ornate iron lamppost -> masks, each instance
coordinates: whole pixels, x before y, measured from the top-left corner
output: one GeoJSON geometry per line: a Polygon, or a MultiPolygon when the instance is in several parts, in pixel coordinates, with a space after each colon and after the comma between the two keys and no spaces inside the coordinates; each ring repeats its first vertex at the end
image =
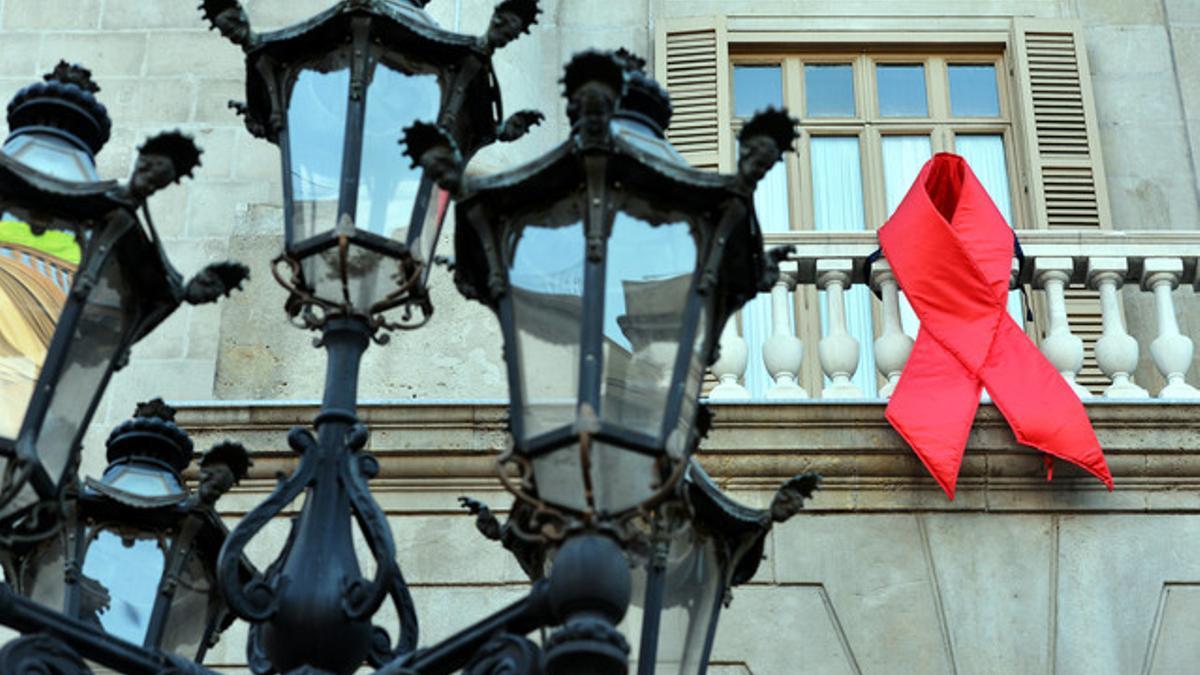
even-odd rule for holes
{"type": "MultiPolygon", "coordinates": [[[[47,620],[52,610],[130,644],[200,662],[218,631],[231,621],[215,588],[216,557],[227,532],[214,507],[218,498],[244,476],[250,463],[243,447],[229,442],[210,448],[201,461],[201,479],[197,493],[189,494],[180,475],[192,461],[192,441],[173,421],[175,411],[158,399],[138,406],[137,416],[119,425],[107,440],[109,465],[100,480],[89,478],[68,502],[59,532],[37,543],[6,547],[0,560],[15,591],[33,601],[17,605],[14,597],[6,600],[14,606],[11,615],[26,628],[47,620]]],[[[0,656],[0,665],[7,672],[16,665],[0,656]]],[[[117,667],[138,668],[138,664],[124,663],[117,667]]],[[[61,617],[50,617],[51,625],[62,622],[61,617]]]]}
{"type": "Polygon", "coordinates": [[[373,328],[410,328],[423,322],[431,310],[425,286],[449,197],[419,170],[402,162],[396,145],[400,130],[419,119],[438,119],[467,157],[495,140],[513,141],[542,118],[537,112],[522,111],[503,122],[499,88],[491,64],[492,53],[515,39],[536,21],[537,0],[505,0],[498,5],[488,31],[480,38],[443,31],[422,9],[428,0],[344,0],[306,21],[271,33],[254,33],[238,0],[204,0],[200,7],[214,27],[246,52],[246,103],[229,103],[243,116],[249,132],[279,146],[283,172],[285,252],[275,263],[288,269],[276,276],[291,293],[287,309],[310,327],[321,327],[326,316],[364,316],[373,328]],[[403,306],[401,323],[384,318],[384,311],[403,306]],[[414,326],[410,312],[415,308],[423,314],[414,326]]]}
{"type": "MultiPolygon", "coordinates": [[[[350,673],[370,662],[380,675],[435,673],[624,674],[631,649],[619,627],[631,602],[642,606],[639,673],[667,664],[684,673],[703,673],[726,590],[752,577],[768,527],[794,513],[815,484],[812,476],[786,483],[769,513],[745,509],[722,496],[691,458],[711,418],[698,399],[704,368],[714,360],[721,327],[744,302],[774,281],[774,258],[764,253],[753,207],[753,187],[793,143],[795,120],[769,109],[745,125],[737,175],[715,175],[690,169],[664,138],[670,101],[629,54],[582,53],[570,62],[564,78],[573,131],[563,144],[525,166],[486,178],[464,179],[465,163],[482,144],[517,137],[541,116],[525,111],[502,123],[490,55],[529,26],[537,12],[535,0],[503,0],[483,38],[445,34],[423,13],[420,0],[346,0],[302,25],[257,35],[236,0],[205,0],[200,6],[214,26],[247,52],[247,103],[235,105],[251,131],[280,146],[284,181],[284,253],[276,260],[276,277],[290,293],[285,310],[304,327],[319,330],[328,356],[325,393],[314,431],[293,428],[287,441],[301,455],[297,468],[223,540],[215,573],[204,567],[221,535],[209,498],[245,471],[243,454],[221,445],[206,457],[199,494],[188,498],[177,480],[190,448],[162,408],[149,409],[110,438],[110,469],[63,506],[78,461],[77,430],[61,478],[45,490],[36,465],[7,492],[33,491],[33,505],[17,504],[8,519],[7,572],[28,595],[60,601],[65,617],[11,593],[0,593],[0,618],[28,633],[49,628],[52,638],[30,637],[3,654],[13,663],[86,673],[79,654],[131,672],[209,672],[161,650],[178,647],[197,660],[227,610],[251,624],[247,658],[254,673],[350,673]],[[384,343],[387,330],[419,327],[431,313],[425,284],[449,198],[457,197],[456,282],[462,293],[491,307],[501,320],[509,375],[513,448],[499,460],[500,478],[518,500],[503,527],[480,503],[467,500],[485,534],[503,540],[535,581],[526,597],[436,645],[417,650],[417,620],[385,516],[366,486],[379,464],[364,448],[369,432],[355,417],[359,360],[372,339],[384,343]],[[105,625],[93,560],[121,558],[114,546],[154,548],[136,564],[162,564],[156,595],[135,625],[105,625]],[[252,569],[242,553],[250,541],[302,493],[305,501],[279,557],[264,571],[252,569]],[[354,519],[375,561],[374,577],[365,578],[350,535],[354,519]],[[396,643],[372,619],[389,596],[400,619],[396,643]],[[186,603],[204,604],[185,631],[176,624],[186,603]],[[543,627],[554,629],[540,646],[524,636],[543,627]],[[197,590],[215,578],[221,601],[197,590]],[[399,163],[401,126],[411,168],[399,163]],[[59,584],[53,568],[61,557],[66,571],[59,584]],[[117,637],[100,638],[92,619],[117,637]]],[[[15,168],[14,189],[30,206],[12,207],[34,236],[75,223],[82,214],[115,212],[125,227],[75,237],[103,260],[122,260],[102,236],[143,236],[132,255],[153,252],[168,273],[151,226],[141,227],[134,214],[149,193],[195,165],[181,135],[148,141],[130,185],[70,183],[15,168]],[[56,196],[77,194],[80,203],[41,215],[56,196]]],[[[159,319],[181,302],[209,300],[237,285],[243,269],[219,264],[185,287],[167,274],[169,290],[147,315],[159,319]]],[[[153,322],[140,318],[116,343],[125,348],[153,322]]],[[[0,155],[0,200],[7,196],[8,162],[0,155]]],[[[74,283],[86,300],[96,285],[81,273],[74,283]]],[[[9,466],[27,466],[17,439],[9,466]]],[[[111,569],[96,575],[112,587],[111,569]]]]}
{"type": "MultiPolygon", "coordinates": [[[[444,158],[456,154],[448,133],[422,124],[409,131],[408,152],[446,187],[457,191],[456,281],[461,292],[495,310],[502,326],[508,368],[513,449],[500,459],[500,478],[517,499],[508,523],[502,527],[479,502],[463,502],[479,515],[480,530],[510,547],[533,578],[573,574],[563,566],[580,564],[579,549],[594,549],[591,556],[616,555],[637,568],[638,604],[645,606],[638,672],[647,674],[666,663],[692,674],[705,671],[721,600],[729,587],[752,577],[772,516],[741,507],[723,496],[689,459],[710,419],[698,400],[704,370],[715,358],[717,339],[728,317],[777,275],[774,257],[765,256],[753,208],[753,188],[795,139],[795,121],[782,111],[766,110],[744,127],[737,176],[718,175],[690,169],[664,138],[671,111],[666,93],[640,72],[641,62],[627,53],[586,52],[572,59],[563,77],[573,127],[568,141],[528,164],[499,175],[467,180],[444,158]]],[[[626,673],[628,647],[616,628],[630,599],[615,606],[616,593],[576,599],[586,611],[551,618],[563,626],[548,639],[544,663],[548,672],[626,673]]],[[[815,475],[789,481],[777,496],[779,521],[791,515],[815,485],[815,475]]]]}
{"type": "Polygon", "coordinates": [[[82,435],[112,373],[125,365],[130,348],[183,303],[211,302],[240,286],[248,270],[234,263],[213,263],[186,284],[167,260],[145,204],[150,194],[191,174],[201,154],[189,138],[177,132],[160,133],[141,146],[134,171],[127,184],[97,180],[93,158],[107,140],[111,124],[87,69],[62,63],[44,80],[20,91],[8,106],[10,134],[0,153],[0,362],[0,454],[5,468],[0,485],[0,544],[10,585],[0,586],[0,621],[28,633],[41,633],[10,643],[0,658],[6,672],[55,667],[86,673],[80,655],[129,672],[157,672],[168,666],[191,670],[183,659],[158,651],[159,646],[197,658],[215,626],[220,602],[194,587],[192,593],[178,587],[151,589],[153,611],[130,627],[105,612],[114,604],[129,602],[126,589],[88,582],[97,562],[113,551],[112,537],[141,541],[144,533],[180,527],[169,556],[160,554],[174,582],[203,584],[199,577],[212,576],[214,553],[224,532],[208,501],[205,511],[175,508],[189,499],[175,475],[158,471],[160,495],[148,487],[156,472],[129,434],[113,441],[112,458],[124,458],[101,480],[80,491],[76,479],[82,435]],[[199,626],[174,611],[203,596],[199,626]],[[113,516],[123,522],[118,528],[94,527],[92,519],[113,516]],[[191,553],[192,546],[208,549],[208,567],[191,553]]]}
{"type": "Polygon", "coordinates": [[[248,656],[253,671],[263,673],[313,667],[334,673],[350,673],[366,661],[378,665],[415,647],[418,627],[409,594],[395,562],[394,544],[384,515],[365,484],[378,470],[377,460],[362,451],[368,432],[356,417],[357,378],[361,358],[370,341],[386,342],[388,330],[419,328],[433,311],[425,286],[449,197],[421,168],[407,166],[399,145],[401,130],[417,119],[436,118],[467,157],[486,144],[517,139],[542,116],[526,110],[503,121],[498,85],[491,64],[492,53],[528,30],[538,12],[536,0],[502,0],[483,37],[444,32],[423,10],[424,0],[344,0],[306,21],[271,33],[255,33],[237,0],[204,0],[200,6],[210,24],[246,52],[246,103],[230,103],[243,116],[250,132],[279,146],[283,171],[284,252],[275,262],[275,277],[290,293],[285,309],[303,326],[319,330],[328,358],[324,398],[314,434],[297,428],[289,435],[290,447],[303,454],[297,470],[234,528],[221,556],[219,584],[234,614],[252,623],[248,656]],[[267,571],[244,580],[238,568],[242,550],[261,528],[303,492],[306,500],[281,556],[267,571]],[[351,519],[356,520],[376,561],[374,578],[364,579],[351,539],[351,519]],[[389,595],[401,620],[397,643],[370,621],[389,595]]]}
{"type": "Polygon", "coordinates": [[[4,409],[0,414],[0,457],[5,464],[0,490],[0,540],[39,536],[52,527],[63,489],[73,481],[81,437],[112,372],[125,364],[130,347],[184,302],[209,302],[237,287],[246,274],[245,267],[227,263],[213,264],[186,285],[166,258],[144,202],[155,191],[190,174],[201,154],[190,139],[174,131],[156,136],[141,146],[135,171],[127,184],[96,180],[93,157],[107,139],[110,122],[87,70],[63,63],[42,82],[21,90],[9,105],[10,136],[0,154],[0,305],[6,320],[0,328],[0,362],[4,409]]]}

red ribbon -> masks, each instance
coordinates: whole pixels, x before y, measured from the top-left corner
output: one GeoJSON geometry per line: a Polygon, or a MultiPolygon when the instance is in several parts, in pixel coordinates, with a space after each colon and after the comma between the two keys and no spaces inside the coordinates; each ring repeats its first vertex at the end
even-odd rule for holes
{"type": "Polygon", "coordinates": [[[902,435],[951,499],[983,386],[1006,419],[1019,442],[1047,453],[1047,466],[1056,457],[1077,464],[1099,478],[1111,491],[1112,477],[1081,400],[1005,311],[1015,236],[964,159],[956,155],[941,152],[926,163],[906,197],[878,233],[883,252],[921,323],[915,344],[886,410],[887,420],[902,435]]]}

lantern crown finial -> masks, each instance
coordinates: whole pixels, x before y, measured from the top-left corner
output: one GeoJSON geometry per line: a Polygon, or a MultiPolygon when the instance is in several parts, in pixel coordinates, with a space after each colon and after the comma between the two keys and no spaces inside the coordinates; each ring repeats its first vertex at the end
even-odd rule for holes
{"type": "Polygon", "coordinates": [[[793,143],[798,136],[796,126],[799,122],[788,113],[786,109],[778,109],[770,107],[756,113],[746,124],[739,135],[739,142],[744,143],[757,136],[765,136],[771,139],[776,145],[781,153],[793,150],[793,143]]]}
{"type": "Polygon", "coordinates": [[[645,73],[646,60],[624,48],[620,48],[614,54],[624,67],[628,82],[626,91],[620,102],[618,113],[635,117],[646,123],[661,136],[670,123],[673,111],[669,95],[658,82],[645,73]]]}
{"type": "Polygon", "coordinates": [[[141,200],[172,183],[178,183],[184,177],[191,177],[193,168],[200,165],[201,149],[196,146],[191,137],[177,130],[161,133],[150,138],[138,148],[139,153],[133,173],[129,180],[129,189],[135,198],[141,200]]]}
{"type": "Polygon", "coordinates": [[[796,129],[798,120],[790,116],[785,109],[776,109],[770,107],[757,113],[747,122],[739,136],[739,153],[737,171],[740,181],[747,186],[755,186],[782,156],[784,152],[793,150],[793,142],[798,136],[796,129]]]}
{"type": "Polygon", "coordinates": [[[91,78],[91,72],[83,66],[60,61],[53,71],[42,76],[44,81],[24,87],[11,100],[7,109],[7,119],[11,137],[32,131],[50,132],[95,155],[109,139],[112,123],[106,108],[94,95],[101,90],[91,78]]]}
{"type": "Polygon", "coordinates": [[[245,49],[249,49],[257,41],[257,37],[251,28],[248,16],[238,0],[203,0],[198,7],[210,25],[210,29],[216,29],[226,38],[245,49]]]}
{"type": "Polygon", "coordinates": [[[132,457],[143,457],[165,463],[177,473],[183,472],[192,459],[193,443],[189,435],[174,423],[175,410],[159,397],[150,401],[139,403],[133,417],[119,424],[113,429],[106,442],[108,462],[112,463],[132,457]]]}
{"type": "Polygon", "coordinates": [[[404,129],[405,135],[400,142],[405,148],[405,154],[411,158],[413,167],[422,166],[433,181],[445,189],[453,189],[458,185],[461,178],[463,163],[462,155],[450,134],[436,124],[419,121],[404,129]]]}
{"type": "Polygon", "coordinates": [[[537,0],[504,0],[495,7],[486,32],[483,38],[484,47],[489,53],[504,46],[513,41],[519,36],[530,32],[530,27],[537,23],[537,16],[541,11],[537,0]]]}
{"type": "Polygon", "coordinates": [[[94,94],[99,92],[100,88],[91,78],[91,71],[78,64],[70,64],[64,60],[60,60],[53,70],[42,77],[45,82],[54,81],[74,85],[86,92],[94,94]]]}
{"type": "Polygon", "coordinates": [[[576,54],[566,66],[561,80],[568,103],[567,114],[573,126],[581,122],[585,138],[596,140],[606,137],[608,123],[618,103],[625,94],[627,81],[625,70],[620,60],[611,52],[589,50],[576,54]]]}

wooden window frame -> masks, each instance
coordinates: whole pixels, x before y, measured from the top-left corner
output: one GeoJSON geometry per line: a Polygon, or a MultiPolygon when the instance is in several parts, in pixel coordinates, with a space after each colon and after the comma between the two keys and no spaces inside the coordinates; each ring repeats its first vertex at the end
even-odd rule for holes
{"type": "MultiPolygon", "coordinates": [[[[1112,227],[1098,125],[1082,26],[1078,20],[1029,17],[806,16],[798,13],[789,15],[726,15],[699,17],[660,16],[654,24],[656,78],[674,94],[676,81],[686,90],[697,68],[708,68],[712,98],[700,101],[693,95],[676,113],[682,131],[668,130],[668,138],[685,143],[679,150],[697,167],[733,172],[735,156],[732,90],[732,63],[774,61],[784,65],[785,104],[802,96],[802,73],[789,72],[783,55],[797,53],[842,55],[860,50],[920,56],[945,52],[969,62],[970,52],[1003,55],[997,73],[1001,109],[1008,126],[1003,131],[1009,171],[1013,226],[1018,229],[1108,229],[1112,227]],[[700,36],[712,46],[707,64],[699,67],[692,45],[673,57],[672,43],[700,36]],[[701,133],[704,148],[717,148],[717,152],[702,152],[696,140],[697,119],[720,121],[701,133]],[[688,142],[698,149],[689,153],[688,142]]],[[[1068,319],[1075,334],[1085,338],[1085,365],[1078,381],[1097,392],[1104,381],[1091,354],[1101,321],[1094,292],[1074,287],[1068,290],[1068,319]]],[[[810,198],[801,169],[808,165],[807,143],[800,144],[802,152],[787,155],[790,228],[797,231],[813,220],[791,201],[810,198]]],[[[870,227],[877,227],[885,216],[882,187],[865,186],[864,212],[870,227]]],[[[862,145],[872,156],[863,156],[864,175],[882,175],[881,145],[876,138],[862,145]]],[[[933,79],[927,67],[927,91],[933,115],[937,99],[933,86],[948,86],[948,78],[933,79]]],[[[933,151],[953,148],[950,131],[930,135],[933,151]]],[[[803,293],[796,293],[798,311],[813,307],[803,293]]],[[[1040,326],[1044,324],[1038,296],[1031,301],[1040,326]]],[[[998,130],[982,125],[970,128],[982,132],[998,130]]],[[[816,344],[814,336],[801,335],[806,344],[816,344]]],[[[807,354],[805,371],[816,362],[807,354]]],[[[879,135],[878,127],[862,132],[879,135]]]]}

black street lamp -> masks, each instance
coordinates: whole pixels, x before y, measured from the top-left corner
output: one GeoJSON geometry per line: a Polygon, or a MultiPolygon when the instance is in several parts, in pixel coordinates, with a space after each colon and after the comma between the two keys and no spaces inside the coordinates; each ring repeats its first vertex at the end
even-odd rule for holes
{"type": "Polygon", "coordinates": [[[491,64],[492,53],[517,37],[536,21],[537,0],[505,0],[499,4],[486,34],[478,37],[443,31],[422,9],[427,0],[345,0],[306,21],[274,32],[255,34],[237,0],[204,0],[201,6],[212,25],[246,52],[246,103],[231,102],[253,134],[279,146],[282,163],[286,252],[275,262],[290,268],[276,277],[292,293],[287,308],[310,327],[319,327],[328,315],[362,315],[376,326],[395,328],[420,326],[431,310],[425,286],[450,197],[419,169],[399,160],[399,131],[420,119],[438,119],[467,156],[495,140],[515,140],[542,116],[522,111],[503,123],[499,89],[491,64]],[[401,324],[384,319],[383,311],[404,306],[401,324]],[[423,314],[415,325],[409,319],[414,306],[423,314]]]}
{"type": "Polygon", "coordinates": [[[751,509],[727,497],[693,458],[680,483],[679,500],[661,510],[658,529],[652,537],[651,551],[643,565],[634,571],[634,604],[643,608],[638,659],[638,675],[666,674],[701,675],[706,672],[722,607],[731,600],[731,588],[752,580],[763,557],[766,537],[775,523],[783,522],[799,511],[821,481],[818,475],[802,474],[780,486],[768,510],[751,509]]]}
{"type": "Polygon", "coordinates": [[[513,492],[536,510],[537,531],[559,539],[575,528],[609,527],[620,538],[630,521],[672,494],[698,438],[696,425],[701,381],[725,321],[778,272],[765,257],[752,203],[753,185],[792,143],[794,121],[781,111],[766,111],[747,123],[738,176],[721,175],[690,169],[664,138],[663,126],[670,116],[670,102],[656,83],[640,74],[627,75],[621,58],[588,51],[568,64],[564,80],[573,127],[569,140],[531,163],[498,175],[468,181],[457,204],[456,280],[462,293],[489,306],[500,318],[507,356],[514,447],[501,474],[513,492]]]}
{"type": "MultiPolygon", "coordinates": [[[[795,120],[777,109],[759,113],[743,128],[737,175],[727,176],[692,170],[664,138],[672,107],[660,86],[641,72],[643,61],[625,52],[578,54],[567,67],[563,78],[573,129],[565,143],[523,166],[495,176],[464,181],[460,164],[443,161],[456,153],[448,134],[426,124],[411,129],[408,151],[448,189],[457,189],[456,281],[461,292],[493,309],[501,322],[508,368],[513,449],[500,458],[499,476],[518,501],[503,528],[483,505],[466,499],[485,535],[504,541],[534,579],[571,574],[561,554],[600,537],[619,542],[635,573],[636,602],[645,607],[638,670],[647,675],[660,666],[683,673],[704,673],[721,602],[729,588],[752,577],[772,517],[740,506],[720,494],[690,457],[711,418],[699,401],[703,371],[715,359],[718,336],[729,317],[776,276],[775,256],[766,256],[753,209],[753,188],[796,138],[795,120]]],[[[581,617],[567,616],[545,646],[547,672],[626,673],[628,647],[615,627],[626,611],[624,605],[581,617]]],[[[810,475],[787,483],[778,498],[800,503],[816,480],[810,475]]]]}
{"type": "MultiPolygon", "coordinates": [[[[281,147],[286,239],[275,277],[291,292],[285,309],[305,327],[319,330],[328,357],[324,398],[312,431],[295,427],[287,437],[300,462],[226,537],[212,504],[247,469],[244,449],[220,444],[202,459],[199,490],[191,496],[180,481],[192,447],[161,402],[148,404],[109,438],[109,468],[101,479],[76,482],[79,437],[110,373],[134,342],[182,302],[209,302],[239,285],[246,269],[229,263],[213,265],[184,286],[164,258],[151,222],[136,218],[148,195],[195,167],[200,152],[178,132],[147,141],[128,185],[63,180],[74,166],[85,179],[108,124],[79,71],[64,70],[63,85],[19,95],[10,151],[45,165],[39,172],[0,153],[0,201],[10,236],[0,246],[61,285],[71,284],[57,323],[28,321],[54,335],[42,360],[24,370],[35,380],[8,445],[0,517],[0,553],[11,585],[0,586],[0,621],[31,634],[0,650],[5,671],[88,673],[81,656],[130,673],[210,673],[196,663],[231,615],[251,623],[247,659],[254,674],[351,673],[370,662],[380,675],[529,673],[619,675],[628,671],[630,646],[618,628],[631,602],[643,606],[639,674],[662,666],[690,674],[705,670],[720,609],[729,589],[753,576],[769,528],[798,510],[817,480],[807,474],[784,484],[769,512],[743,508],[720,493],[691,457],[712,418],[699,399],[703,371],[715,358],[720,330],[737,308],[774,281],[776,255],[765,254],[753,207],[753,188],[795,139],[795,120],[775,109],[758,114],[743,127],[737,175],[719,175],[692,170],[665,139],[670,100],[630,53],[583,52],[571,61],[563,78],[573,128],[566,142],[525,166],[487,178],[465,179],[465,163],[482,144],[519,137],[541,115],[523,111],[501,124],[499,94],[489,58],[536,19],[535,0],[502,0],[484,37],[444,33],[421,9],[421,0],[345,0],[307,22],[269,34],[255,34],[236,0],[205,0],[200,6],[214,26],[247,52],[247,104],[236,104],[250,130],[281,147]],[[456,197],[456,284],[462,293],[491,307],[500,319],[509,374],[513,448],[498,460],[500,478],[517,499],[503,527],[481,503],[466,500],[483,532],[511,549],[534,582],[527,596],[432,647],[417,649],[417,619],[386,518],[366,484],[380,466],[365,449],[369,431],[356,417],[358,365],[371,339],[384,343],[387,330],[419,327],[432,311],[424,284],[450,196],[456,197]],[[281,552],[266,570],[253,569],[242,551],[302,493],[305,501],[281,552]],[[70,430],[69,438],[43,432],[59,391],[83,403],[52,424],[70,430]],[[400,617],[397,641],[371,622],[389,597],[400,617]],[[375,561],[374,576],[366,579],[351,536],[355,522],[375,561]],[[78,269],[30,261],[37,251],[60,256],[64,247],[78,257],[78,269]],[[524,636],[553,627],[540,646],[524,636]],[[399,132],[413,167],[403,167],[399,132]]],[[[28,343],[0,332],[3,376],[28,343]]],[[[0,302],[13,296],[0,276],[0,302]]]]}
{"type": "Polygon", "coordinates": [[[107,139],[110,121],[86,69],[62,63],[41,82],[22,89],[8,106],[10,135],[0,152],[0,312],[5,319],[0,325],[0,459],[5,468],[0,483],[0,541],[36,538],[55,526],[61,493],[74,479],[81,438],[111,374],[124,365],[131,345],[149,332],[183,302],[208,302],[236,287],[245,276],[245,268],[230,264],[212,265],[186,285],[165,256],[145,208],[146,197],[185,176],[199,163],[200,152],[187,137],[175,131],[158,135],[140,146],[136,169],[126,185],[96,179],[93,157],[107,139]],[[138,220],[138,209],[146,214],[145,224],[138,220]]]}
{"type": "Polygon", "coordinates": [[[100,480],[90,479],[68,500],[62,525],[54,535],[37,543],[5,548],[0,556],[6,575],[17,593],[126,642],[199,662],[219,630],[231,621],[215,588],[216,557],[227,532],[214,507],[218,498],[245,475],[250,462],[243,447],[228,442],[211,448],[201,460],[201,479],[196,493],[188,493],[181,474],[192,461],[192,440],[173,423],[174,411],[159,399],[139,406],[137,415],[114,429],[107,442],[109,465],[100,480]]]}
{"type": "Polygon", "coordinates": [[[327,349],[327,374],[322,408],[314,423],[316,433],[294,428],[288,442],[302,456],[298,468],[236,526],[222,551],[218,582],[233,613],[251,624],[247,659],[256,674],[311,667],[338,674],[353,672],[365,662],[380,665],[416,647],[417,623],[410,596],[397,565],[388,521],[366,486],[379,464],[364,448],[369,433],[356,417],[357,378],[361,358],[370,341],[386,342],[388,330],[419,328],[433,312],[425,286],[450,196],[423,169],[404,160],[400,134],[418,119],[436,119],[467,157],[489,142],[516,140],[542,116],[525,110],[503,121],[499,88],[491,62],[492,54],[527,30],[538,14],[537,0],[504,0],[498,4],[485,35],[477,37],[443,31],[423,10],[424,0],[344,0],[306,21],[271,33],[256,34],[237,0],[205,0],[199,5],[210,24],[246,52],[246,103],[232,103],[251,133],[279,146],[283,173],[284,253],[274,262],[275,277],[290,294],[285,309],[302,326],[323,331],[319,343],[327,349]],[[264,526],[303,492],[306,500],[279,558],[266,570],[245,578],[241,572],[242,551],[264,526]],[[401,620],[396,644],[371,619],[390,596],[401,620]],[[350,536],[353,517],[376,562],[374,577],[365,579],[350,536]]]}
{"type": "MultiPolygon", "coordinates": [[[[190,442],[168,423],[135,422],[111,440],[112,465],[103,480],[77,486],[81,438],[111,375],[126,363],[130,348],[182,304],[211,302],[239,287],[248,269],[235,263],[213,263],[185,284],[166,257],[146,206],[148,196],[188,175],[199,163],[200,150],[181,132],[160,133],[141,145],[133,173],[125,184],[97,179],[93,158],[109,137],[110,120],[87,70],[63,62],[41,82],[22,89],[8,105],[9,136],[0,152],[0,343],[0,463],[0,551],[8,583],[0,585],[0,622],[29,634],[0,651],[3,672],[87,672],[80,656],[129,672],[159,672],[168,666],[193,673],[190,659],[200,658],[221,617],[221,601],[213,594],[212,571],[224,530],[211,506],[221,491],[210,487],[198,501],[188,497],[177,472],[190,461],[190,442]],[[148,564],[158,570],[161,581],[148,590],[130,582],[144,583],[148,564]]],[[[230,448],[210,455],[208,474],[234,477],[237,463],[230,448]]]]}

